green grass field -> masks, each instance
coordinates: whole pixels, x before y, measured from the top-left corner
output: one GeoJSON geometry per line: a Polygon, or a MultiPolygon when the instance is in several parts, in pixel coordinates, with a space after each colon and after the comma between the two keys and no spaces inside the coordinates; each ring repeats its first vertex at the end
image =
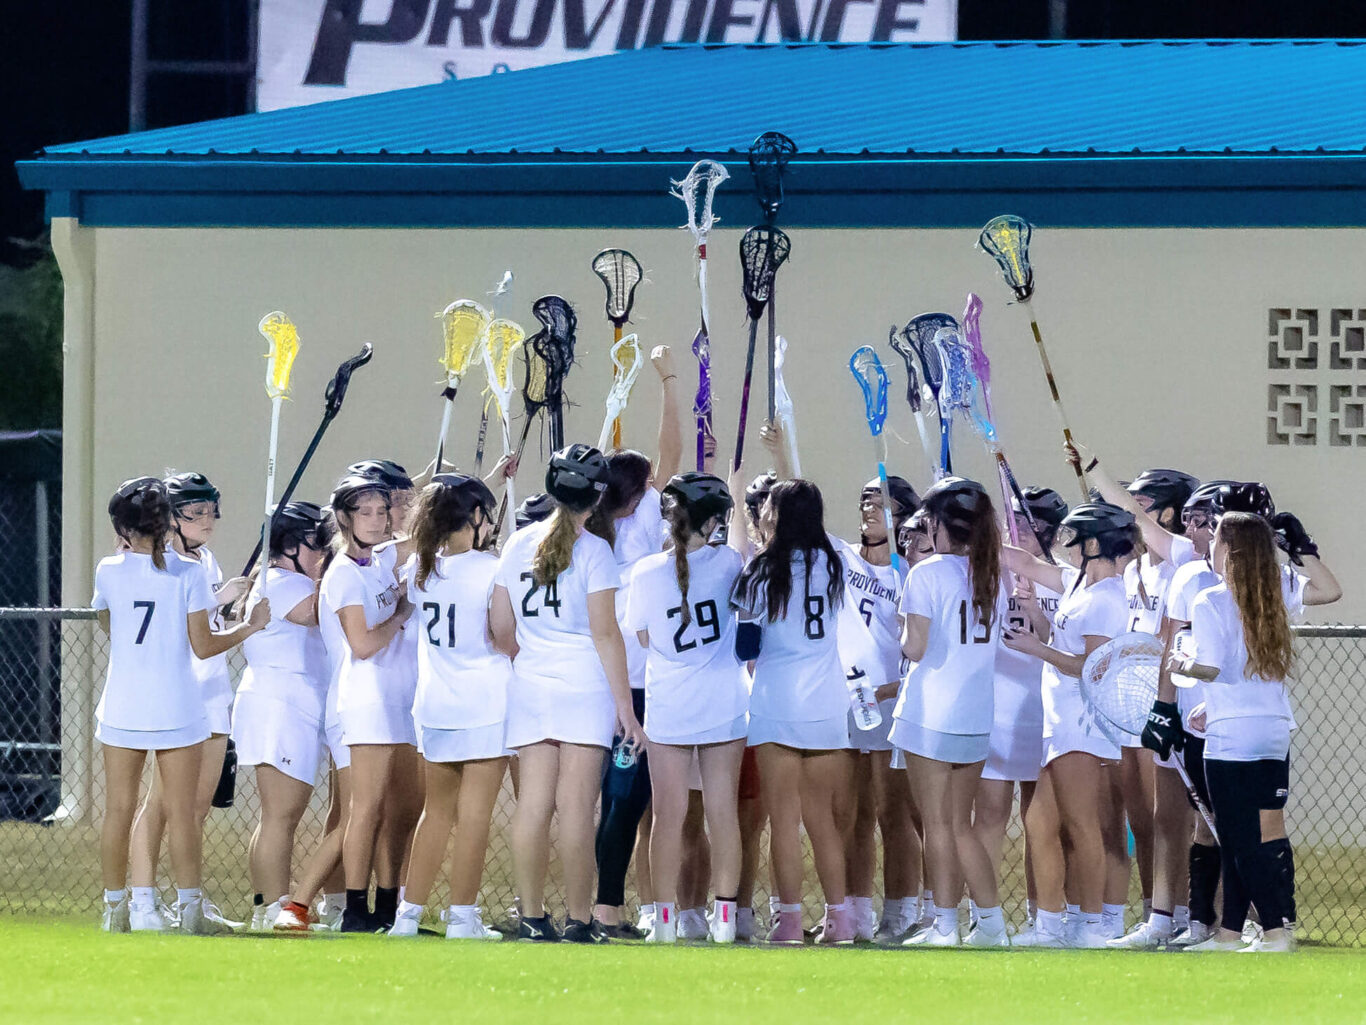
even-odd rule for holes
{"type": "Polygon", "coordinates": [[[997,1022],[1019,1025],[1234,1022],[1357,1023],[1366,1020],[1366,952],[1309,947],[1292,956],[1145,954],[1099,952],[804,950],[686,947],[665,949],[623,944],[597,948],[454,944],[432,936],[404,942],[369,936],[254,937],[106,936],[86,920],[0,917],[0,1022],[190,1023],[201,1025],[287,1022],[516,1021],[514,1015],[533,1014],[538,1022],[762,1022],[767,1025],[860,1020],[874,1025],[944,1016],[958,1022],[997,1022]]]}

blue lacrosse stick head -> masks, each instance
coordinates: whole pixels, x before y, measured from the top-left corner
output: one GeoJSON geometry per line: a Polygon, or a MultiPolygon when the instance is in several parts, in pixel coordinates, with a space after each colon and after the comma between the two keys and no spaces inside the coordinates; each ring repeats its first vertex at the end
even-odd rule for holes
{"type": "Polygon", "coordinates": [[[860,387],[864,398],[866,419],[871,433],[875,438],[882,434],[888,411],[888,376],[875,350],[869,346],[862,346],[851,355],[849,363],[850,370],[860,387]]]}
{"type": "Polygon", "coordinates": [[[955,411],[961,411],[972,427],[989,444],[996,443],[996,432],[994,426],[982,407],[981,394],[981,383],[973,371],[971,353],[968,346],[956,330],[946,328],[937,332],[932,342],[944,367],[944,378],[939,397],[940,415],[946,419],[951,418],[955,411]]]}

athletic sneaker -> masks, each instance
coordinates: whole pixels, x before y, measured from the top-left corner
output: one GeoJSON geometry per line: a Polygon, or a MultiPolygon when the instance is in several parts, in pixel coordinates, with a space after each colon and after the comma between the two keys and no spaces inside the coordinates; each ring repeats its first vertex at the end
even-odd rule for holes
{"type": "Polygon", "coordinates": [[[249,931],[254,933],[271,932],[283,906],[281,902],[277,901],[267,905],[254,905],[249,931]]]}
{"type": "Polygon", "coordinates": [[[852,909],[844,908],[828,908],[815,939],[816,945],[852,945],[855,940],[857,929],[852,909]]]}
{"type": "Polygon", "coordinates": [[[362,913],[356,913],[348,909],[344,911],[337,931],[344,933],[373,933],[377,931],[377,925],[373,915],[368,910],[362,913]]]}
{"type": "Polygon", "coordinates": [[[309,915],[309,909],[299,902],[291,901],[281,905],[279,910],[270,926],[274,931],[287,932],[306,932],[310,930],[309,915]]]}
{"type": "Polygon", "coordinates": [[[1109,932],[1103,921],[1090,923],[1080,920],[1067,945],[1072,949],[1108,949],[1109,932]]]}
{"type": "Polygon", "coordinates": [[[1182,949],[1207,941],[1213,934],[1212,927],[1198,921],[1191,921],[1188,927],[1180,932],[1169,942],[1168,947],[1182,949]]]}
{"type": "Polygon", "coordinates": [[[922,929],[918,921],[913,921],[901,933],[881,933],[875,939],[875,943],[880,946],[890,948],[902,946],[914,935],[922,929]]]}
{"type": "Polygon", "coordinates": [[[610,942],[609,938],[603,933],[599,924],[595,921],[587,923],[570,918],[566,922],[563,938],[564,942],[583,944],[606,944],[610,942]]]}
{"type": "Polygon", "coordinates": [[[736,941],[741,942],[751,942],[755,937],[757,930],[757,921],[753,907],[742,906],[737,908],[736,926],[736,941]]]}
{"type": "Polygon", "coordinates": [[[1172,940],[1172,933],[1168,930],[1159,928],[1150,921],[1144,921],[1122,938],[1109,940],[1107,944],[1111,949],[1146,950],[1156,950],[1168,945],[1172,940]]]}
{"type": "Polygon", "coordinates": [[[612,939],[618,939],[628,941],[643,941],[646,933],[633,924],[624,921],[615,926],[608,926],[600,924],[607,935],[612,939]]]}
{"type": "Polygon", "coordinates": [[[712,914],[710,924],[710,942],[724,945],[736,943],[738,934],[738,928],[737,921],[740,909],[738,909],[735,917],[727,916],[728,920],[722,920],[720,915],[712,914]]]}
{"type": "Polygon", "coordinates": [[[124,897],[116,903],[104,902],[101,927],[103,931],[114,933],[126,933],[130,931],[130,912],[128,896],[124,897]]]}
{"type": "Polygon", "coordinates": [[[521,941],[540,942],[561,942],[561,937],[550,918],[544,915],[538,918],[519,917],[517,939],[521,941]]]}
{"type": "Polygon", "coordinates": [[[206,898],[202,898],[205,918],[219,927],[222,932],[235,932],[241,930],[245,923],[241,921],[236,921],[226,918],[218,907],[206,898]]]}
{"type": "Polygon", "coordinates": [[[447,923],[446,938],[451,940],[502,941],[505,937],[502,933],[489,927],[483,922],[481,909],[475,908],[470,912],[459,914],[453,913],[449,908],[441,913],[441,920],[447,923]]]}
{"type": "Polygon", "coordinates": [[[678,939],[686,941],[705,940],[710,932],[704,911],[697,908],[690,908],[679,911],[677,925],[677,933],[678,939]]]}
{"type": "Polygon", "coordinates": [[[677,922],[665,922],[656,917],[652,928],[646,936],[646,942],[653,944],[674,944],[677,939],[677,922]]]}
{"type": "Polygon", "coordinates": [[[173,927],[155,906],[149,907],[129,906],[129,931],[136,932],[150,931],[155,932],[163,932],[170,931],[173,927]]]}
{"type": "Polygon", "coordinates": [[[979,922],[963,941],[963,945],[971,947],[988,948],[1008,948],[1012,945],[1010,937],[1006,929],[1002,928],[993,931],[984,929],[979,922]]]}
{"type": "Polygon", "coordinates": [[[305,927],[317,931],[339,931],[344,905],[329,905],[325,896],[319,896],[316,910],[305,907],[305,913],[298,918],[305,923],[305,927]]]}
{"type": "Polygon", "coordinates": [[[878,931],[879,922],[875,911],[870,906],[861,910],[852,912],[854,934],[852,938],[854,942],[863,942],[872,943],[878,931]]]}
{"type": "Polygon", "coordinates": [[[921,929],[905,941],[901,946],[910,947],[957,947],[963,944],[960,928],[956,925],[947,933],[940,932],[933,924],[929,928],[921,929]]]}
{"type": "Polygon", "coordinates": [[[386,934],[391,937],[418,937],[420,924],[424,909],[418,906],[405,914],[396,914],[394,923],[388,930],[386,934]]]}
{"type": "Polygon", "coordinates": [[[800,911],[785,912],[780,909],[773,914],[773,923],[766,942],[773,945],[791,945],[799,946],[804,944],[805,936],[802,926],[802,916],[800,911]]]}
{"type": "Polygon", "coordinates": [[[1241,937],[1244,943],[1250,943],[1261,937],[1263,930],[1260,924],[1251,920],[1247,920],[1244,925],[1242,930],[1241,937]]]}
{"type": "Polygon", "coordinates": [[[638,920],[635,927],[642,937],[646,936],[653,927],[656,907],[654,903],[641,904],[639,909],[638,920]]]}
{"type": "Polygon", "coordinates": [[[182,934],[197,935],[221,935],[233,932],[221,916],[210,916],[211,905],[202,897],[185,904],[177,904],[179,930],[182,934]]]}
{"type": "Polygon", "coordinates": [[[1224,951],[1241,951],[1246,947],[1241,939],[1223,940],[1217,933],[1202,942],[1185,947],[1185,951],[1198,953],[1224,951]]]}
{"type": "Polygon", "coordinates": [[[1038,948],[1061,949],[1068,946],[1062,933],[1050,933],[1040,928],[1037,920],[1018,933],[1012,940],[1012,946],[1019,948],[1038,948]]]}
{"type": "Polygon", "coordinates": [[[1250,944],[1237,952],[1244,953],[1291,953],[1296,951],[1298,946],[1293,932],[1288,928],[1283,930],[1280,938],[1269,940],[1263,935],[1258,937],[1250,944]]]}

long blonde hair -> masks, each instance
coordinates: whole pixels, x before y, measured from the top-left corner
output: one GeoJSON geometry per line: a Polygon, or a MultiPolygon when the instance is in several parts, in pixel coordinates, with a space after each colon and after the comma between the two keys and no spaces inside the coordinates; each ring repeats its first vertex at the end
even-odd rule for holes
{"type": "Polygon", "coordinates": [[[1226,555],[1224,578],[1239,610],[1248,657],[1244,670],[1246,675],[1269,681],[1284,681],[1289,677],[1293,663],[1293,644],[1281,582],[1281,572],[1276,560],[1274,538],[1270,527],[1263,518],[1249,513],[1229,512],[1220,519],[1217,533],[1226,555]]]}
{"type": "Polygon", "coordinates": [[[578,528],[574,521],[574,514],[571,509],[559,502],[550,520],[550,528],[538,546],[533,559],[533,578],[536,585],[544,587],[554,583],[562,573],[568,569],[572,560],[573,549],[578,537],[578,528]]]}

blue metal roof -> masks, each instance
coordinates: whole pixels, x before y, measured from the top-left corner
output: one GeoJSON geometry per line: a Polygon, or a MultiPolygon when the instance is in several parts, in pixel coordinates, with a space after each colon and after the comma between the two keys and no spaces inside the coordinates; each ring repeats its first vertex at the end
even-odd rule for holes
{"type": "Polygon", "coordinates": [[[74,214],[91,223],[655,224],[677,219],[660,185],[697,155],[736,160],[760,131],[780,129],[799,143],[787,221],[816,225],[973,223],[982,202],[1036,197],[1039,223],[1363,223],[1366,178],[1366,41],[1148,41],[1122,42],[668,46],[520,71],[48,148],[19,167],[26,185],[50,191],[49,213],[74,214]]]}

